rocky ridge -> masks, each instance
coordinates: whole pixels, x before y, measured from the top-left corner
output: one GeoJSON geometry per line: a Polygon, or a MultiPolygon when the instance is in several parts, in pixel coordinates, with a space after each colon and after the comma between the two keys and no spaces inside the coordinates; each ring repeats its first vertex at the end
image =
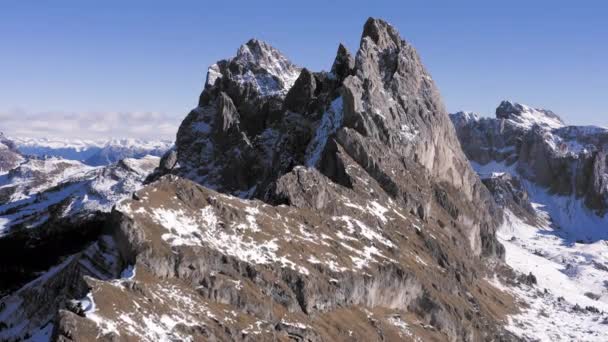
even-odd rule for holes
{"type": "Polygon", "coordinates": [[[365,23],[359,51],[354,57],[341,44],[330,72],[313,72],[293,65],[277,50],[255,39],[238,49],[237,56],[211,66],[198,106],[185,118],[176,137],[176,149],[167,153],[145,187],[116,206],[107,227],[117,245],[119,265],[134,272],[111,280],[86,278],[88,294],[73,292],[80,301],[60,312],[54,330],[55,340],[181,340],[442,340],[517,340],[501,327],[504,315],[515,310],[510,297],[495,289],[486,279],[491,265],[500,264],[504,253],[494,234],[502,219],[488,191],[467,162],[435,86],[412,47],[386,22],[371,18],[365,23]]]}
{"type": "Polygon", "coordinates": [[[140,188],[145,178],[158,164],[159,158],[149,156],[141,159],[126,159],[106,167],[90,167],[79,162],[57,158],[42,159],[25,157],[21,163],[0,177],[0,296],[9,294],[37,277],[51,267],[55,266],[67,256],[78,252],[98,238],[115,202],[131,195],[133,191],[140,188]]]}

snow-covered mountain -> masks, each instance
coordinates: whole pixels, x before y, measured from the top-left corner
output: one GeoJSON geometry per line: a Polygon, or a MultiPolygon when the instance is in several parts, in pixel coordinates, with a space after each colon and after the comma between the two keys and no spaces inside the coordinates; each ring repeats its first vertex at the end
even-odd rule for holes
{"type": "Polygon", "coordinates": [[[94,166],[107,165],[126,158],[140,158],[148,155],[160,157],[168,150],[172,147],[173,143],[169,141],[149,141],[134,139],[115,139],[108,142],[98,151],[83,162],[86,164],[94,166]]]}
{"type": "Polygon", "coordinates": [[[29,158],[0,178],[0,235],[4,235],[20,229],[31,229],[44,224],[50,220],[81,217],[100,211],[109,212],[114,203],[138,189],[149,174],[158,166],[159,157],[146,156],[138,159],[126,158],[116,163],[101,167],[92,167],[76,161],[53,157],[41,159],[29,158]]]}
{"type": "Polygon", "coordinates": [[[92,166],[98,166],[111,164],[125,158],[139,158],[146,155],[161,156],[173,145],[171,141],[161,140],[123,139],[99,140],[66,139],[52,138],[37,138],[15,137],[10,139],[14,142],[16,147],[22,154],[41,157],[48,156],[60,157],[66,159],[79,161],[92,166]]]}
{"type": "Polygon", "coordinates": [[[47,138],[39,138],[13,137],[11,139],[22,154],[41,157],[46,156],[53,156],[71,160],[83,161],[90,157],[97,152],[107,143],[102,141],[71,139],[47,138]]]}
{"type": "Polygon", "coordinates": [[[504,163],[526,179],[546,188],[557,195],[574,197],[583,201],[586,206],[602,216],[608,212],[608,162],[606,156],[608,152],[608,129],[592,126],[567,126],[556,114],[546,110],[534,110],[527,106],[504,101],[496,110],[496,118],[482,118],[472,113],[456,113],[451,116],[459,136],[463,149],[471,161],[483,165],[491,163],[504,163]]]}
{"type": "Polygon", "coordinates": [[[603,341],[608,340],[608,319],[603,312],[608,312],[608,215],[608,166],[606,158],[608,138],[608,130],[591,126],[568,126],[552,111],[533,109],[524,105],[505,101],[496,109],[496,118],[481,118],[477,114],[461,112],[451,115],[463,148],[473,166],[504,210],[504,222],[497,234],[506,249],[506,263],[522,276],[521,281],[515,282],[493,280],[494,284],[513,294],[527,307],[517,314],[509,317],[508,329],[526,339],[548,341],[552,340],[603,341]]]}

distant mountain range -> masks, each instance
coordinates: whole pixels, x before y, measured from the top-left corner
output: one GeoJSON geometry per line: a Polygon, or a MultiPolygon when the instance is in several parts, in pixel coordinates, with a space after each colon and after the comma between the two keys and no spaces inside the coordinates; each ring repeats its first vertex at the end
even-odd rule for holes
{"type": "Polygon", "coordinates": [[[42,157],[46,156],[53,157],[60,157],[66,159],[79,161],[90,166],[99,166],[108,165],[125,158],[140,158],[147,155],[160,156],[165,152],[172,147],[173,143],[168,140],[113,139],[103,140],[43,138],[11,137],[10,139],[18,150],[24,155],[42,157]]]}

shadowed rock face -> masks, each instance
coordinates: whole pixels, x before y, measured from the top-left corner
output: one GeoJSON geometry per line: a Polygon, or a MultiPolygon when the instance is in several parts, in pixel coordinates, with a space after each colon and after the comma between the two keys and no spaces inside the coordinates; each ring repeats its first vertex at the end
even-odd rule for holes
{"type": "Polygon", "coordinates": [[[523,220],[524,220],[531,224],[538,223],[538,218],[533,206],[530,201],[528,193],[522,185],[521,180],[506,173],[501,174],[496,174],[483,179],[483,182],[492,194],[497,204],[505,209],[509,210],[523,220]]]}
{"type": "Polygon", "coordinates": [[[505,167],[512,168],[525,178],[547,188],[554,194],[584,198],[585,204],[599,215],[604,216],[608,207],[608,165],[606,161],[606,147],[608,143],[608,130],[591,126],[566,126],[560,118],[551,111],[531,108],[524,105],[503,101],[496,111],[496,118],[480,118],[470,113],[458,113],[451,115],[463,148],[469,159],[483,166],[491,162],[504,163],[505,167]]]}
{"type": "MultiPolygon", "coordinates": [[[[55,320],[54,339],[61,341],[102,340],[298,340],[302,341],[397,340],[462,341],[514,340],[501,326],[504,315],[516,309],[512,300],[485,281],[491,267],[499,263],[504,253],[493,232],[501,218],[490,194],[467,163],[434,83],[422,65],[414,48],[401,39],[396,29],[381,20],[371,18],[365,23],[359,51],[353,56],[340,44],[331,72],[314,72],[295,66],[277,50],[258,40],[251,40],[238,50],[236,57],[211,65],[198,107],[188,114],[177,133],[175,150],[167,153],[147,186],[116,205],[105,228],[114,243],[110,266],[95,262],[107,271],[100,277],[92,275],[61,294],[80,300],[63,306],[55,320]],[[117,269],[135,270],[134,274],[117,276],[117,269]]],[[[62,267],[53,279],[73,279],[74,268],[62,267]]],[[[38,287],[52,287],[53,282],[43,279],[38,287]]],[[[83,255],[74,255],[75,262],[81,263],[83,255]]]]}

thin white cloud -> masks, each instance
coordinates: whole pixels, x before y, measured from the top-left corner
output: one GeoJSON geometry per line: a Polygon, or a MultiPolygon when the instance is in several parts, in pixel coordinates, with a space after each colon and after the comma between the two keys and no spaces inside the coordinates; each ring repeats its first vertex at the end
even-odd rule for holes
{"type": "Polygon", "coordinates": [[[21,137],[46,137],[92,139],[119,138],[157,139],[174,139],[179,125],[184,117],[155,112],[90,112],[86,113],[68,112],[33,112],[17,109],[18,110],[0,111],[0,131],[10,136],[21,137]]]}

